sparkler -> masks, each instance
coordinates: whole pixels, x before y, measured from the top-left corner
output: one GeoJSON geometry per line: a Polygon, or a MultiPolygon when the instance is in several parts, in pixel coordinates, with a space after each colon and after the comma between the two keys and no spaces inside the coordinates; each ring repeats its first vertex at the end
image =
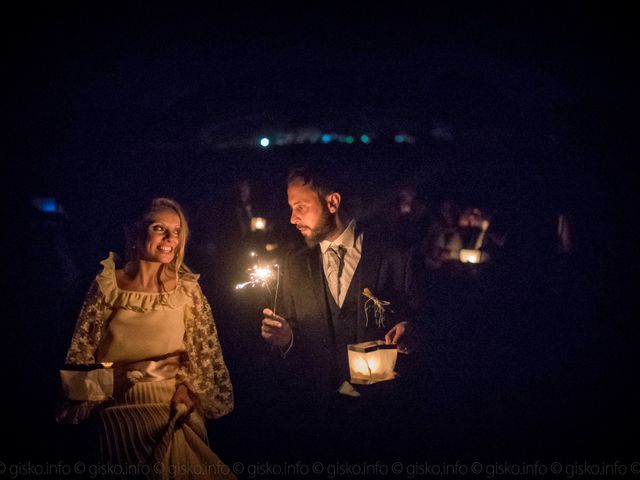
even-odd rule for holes
{"type": "MultiPolygon", "coordinates": [[[[253,288],[257,287],[262,288],[266,288],[269,294],[272,295],[270,284],[275,279],[276,284],[273,296],[273,311],[275,315],[280,276],[280,268],[278,264],[268,265],[262,265],[256,264],[251,268],[247,269],[249,276],[249,280],[243,283],[237,284],[235,288],[237,290],[243,289],[249,287],[253,288]]],[[[256,253],[252,253],[251,256],[256,257],[256,253]]]]}

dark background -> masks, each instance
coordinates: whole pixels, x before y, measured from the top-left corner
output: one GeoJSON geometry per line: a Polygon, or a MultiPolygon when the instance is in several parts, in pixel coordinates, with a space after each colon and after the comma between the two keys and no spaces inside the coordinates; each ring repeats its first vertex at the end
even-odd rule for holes
{"type": "MultiPolygon", "coordinates": [[[[631,459],[632,445],[620,439],[638,430],[633,374],[637,333],[629,308],[634,267],[632,235],[634,195],[633,156],[636,103],[631,13],[615,4],[590,7],[561,4],[423,5],[396,2],[382,6],[362,5],[168,7],[154,3],[59,6],[31,4],[5,16],[6,155],[3,170],[9,196],[7,271],[9,298],[3,339],[10,370],[5,412],[15,412],[9,431],[27,430],[29,438],[7,449],[6,460],[39,461],[82,457],[85,451],[62,446],[78,438],[72,430],[55,426],[51,420],[58,400],[57,376],[85,290],[107,250],[121,250],[121,221],[132,203],[161,194],[179,199],[194,220],[208,205],[224,212],[234,181],[247,177],[284,236],[288,214],[283,180],[289,166],[302,160],[331,161],[350,173],[362,199],[383,199],[397,181],[412,180],[429,202],[447,197],[504,213],[521,242],[515,247],[521,263],[477,281],[432,286],[428,371],[418,440],[407,444],[408,458],[423,459],[434,450],[449,459],[483,454],[488,461],[562,457],[565,461],[631,459]],[[263,135],[308,127],[330,132],[377,132],[372,144],[293,144],[262,149],[248,141],[263,135]],[[569,212],[575,224],[577,249],[571,260],[560,266],[545,254],[535,234],[558,208],[569,212]],[[30,207],[31,197],[54,196],[66,211],[53,220],[30,207]],[[415,137],[415,143],[396,144],[392,136],[403,131],[415,137]]],[[[250,335],[259,320],[260,302],[241,307],[214,286],[221,280],[194,256],[192,266],[203,273],[203,287],[209,294],[238,394],[236,413],[222,421],[214,449],[229,463],[262,459],[268,427],[258,422],[252,442],[244,438],[271,384],[258,378],[243,347],[260,348],[255,338],[237,340],[236,334],[250,335]]],[[[194,249],[205,236],[195,228],[194,249]]]]}

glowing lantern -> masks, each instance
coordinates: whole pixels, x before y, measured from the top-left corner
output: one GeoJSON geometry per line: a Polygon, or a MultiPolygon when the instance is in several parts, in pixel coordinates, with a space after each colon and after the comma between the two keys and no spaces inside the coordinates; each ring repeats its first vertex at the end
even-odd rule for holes
{"type": "Polygon", "coordinates": [[[266,229],[266,225],[267,223],[265,218],[261,217],[253,217],[251,220],[251,227],[250,227],[252,232],[259,231],[263,231],[266,229]]]}
{"type": "Polygon", "coordinates": [[[484,262],[483,254],[480,250],[468,249],[461,249],[460,252],[460,261],[464,263],[473,263],[475,264],[484,262]]]}
{"type": "Polygon", "coordinates": [[[394,370],[397,358],[397,345],[393,344],[388,344],[381,340],[349,345],[347,346],[351,383],[360,384],[373,384],[382,381],[390,380],[395,378],[396,374],[394,370]]]}

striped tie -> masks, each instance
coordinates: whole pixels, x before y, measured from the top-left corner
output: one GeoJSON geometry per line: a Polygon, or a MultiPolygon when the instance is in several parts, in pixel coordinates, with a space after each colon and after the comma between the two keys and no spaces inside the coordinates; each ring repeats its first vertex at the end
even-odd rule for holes
{"type": "Polygon", "coordinates": [[[332,295],[337,304],[340,305],[339,301],[340,295],[340,277],[342,273],[344,265],[344,257],[346,253],[346,248],[341,245],[335,247],[331,247],[327,250],[329,267],[328,274],[328,278],[329,288],[332,295]]]}

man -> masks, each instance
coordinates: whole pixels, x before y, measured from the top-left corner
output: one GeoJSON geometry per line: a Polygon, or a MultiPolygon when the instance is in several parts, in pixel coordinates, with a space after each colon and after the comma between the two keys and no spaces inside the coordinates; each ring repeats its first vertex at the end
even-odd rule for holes
{"type": "MultiPolygon", "coordinates": [[[[288,176],[288,202],[291,209],[290,221],[300,232],[309,248],[290,254],[284,266],[277,315],[268,308],[263,311],[262,336],[267,342],[279,348],[285,363],[294,394],[319,424],[333,421],[345,426],[336,415],[367,421],[365,411],[371,412],[371,401],[353,397],[356,393],[344,382],[349,380],[347,345],[377,339],[397,344],[400,352],[409,353],[415,341],[410,317],[413,280],[410,256],[399,251],[359,225],[347,216],[341,191],[327,174],[309,169],[293,169],[288,176]],[[382,316],[375,314],[363,292],[365,288],[379,300],[389,302],[382,316]],[[339,395],[339,390],[352,396],[339,395]]],[[[377,385],[356,387],[363,398],[379,398],[377,385]]]]}

